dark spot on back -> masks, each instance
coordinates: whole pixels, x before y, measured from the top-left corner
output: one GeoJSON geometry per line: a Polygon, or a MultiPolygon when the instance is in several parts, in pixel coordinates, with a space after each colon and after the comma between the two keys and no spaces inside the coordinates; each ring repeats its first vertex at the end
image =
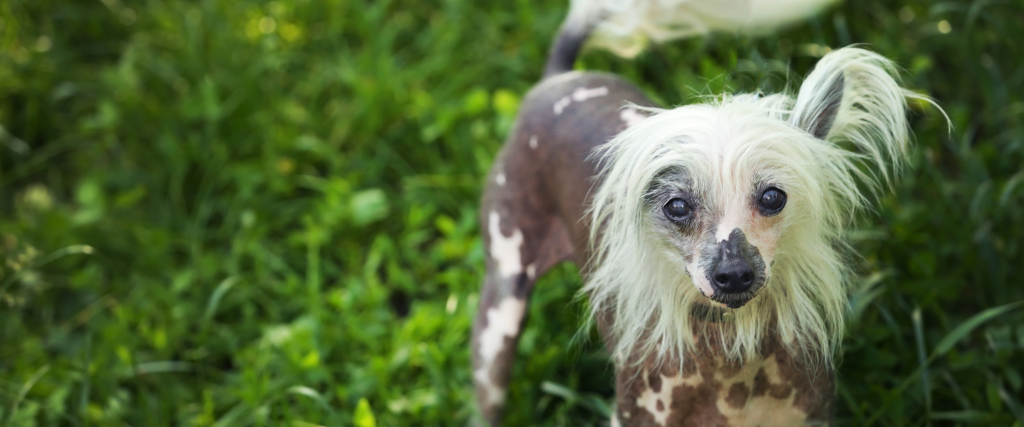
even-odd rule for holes
{"type": "Polygon", "coordinates": [[[733,408],[742,408],[746,403],[750,392],[745,384],[741,383],[737,383],[732,385],[726,398],[726,402],[733,408]]]}
{"type": "Polygon", "coordinates": [[[792,388],[784,384],[772,385],[769,391],[770,396],[777,399],[784,399],[788,397],[792,392],[792,388]]]}
{"type": "Polygon", "coordinates": [[[788,397],[792,391],[792,387],[788,385],[788,380],[780,384],[772,384],[769,379],[763,368],[761,368],[755,377],[754,382],[754,387],[753,396],[763,396],[767,395],[776,399],[783,399],[788,397]]]}
{"type": "Polygon", "coordinates": [[[650,388],[653,392],[657,393],[661,393],[661,385],[662,379],[660,373],[653,371],[649,374],[649,382],[650,388]]]}
{"type": "Polygon", "coordinates": [[[768,390],[771,386],[766,373],[763,368],[760,368],[754,379],[753,396],[763,396],[767,394],[768,390]]]}

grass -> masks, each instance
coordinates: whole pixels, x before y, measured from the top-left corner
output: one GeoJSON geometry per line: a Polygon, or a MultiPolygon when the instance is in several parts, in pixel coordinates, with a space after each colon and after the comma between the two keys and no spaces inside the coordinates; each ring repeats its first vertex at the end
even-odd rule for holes
{"type": "MultiPolygon", "coordinates": [[[[0,7],[0,328],[0,426],[464,425],[473,415],[467,342],[484,266],[475,210],[483,178],[515,115],[520,97],[539,77],[547,48],[568,4],[523,0],[513,2],[313,0],[274,1],[5,0],[0,7]]],[[[913,166],[852,236],[863,283],[851,297],[852,319],[839,372],[837,420],[840,425],[1024,425],[1024,309],[1024,169],[1024,54],[1022,1],[864,1],[847,1],[808,23],[765,38],[719,36],[656,46],[633,61],[589,50],[577,66],[623,74],[665,105],[681,104],[718,91],[780,90],[806,74],[826,48],[862,42],[905,67],[906,84],[935,98],[953,120],[951,133],[935,109],[915,108],[913,166]]],[[[540,282],[522,340],[507,419],[510,425],[576,425],[606,422],[613,372],[597,340],[574,340],[584,308],[572,299],[581,282],[575,269],[563,265],[540,282]]]]}

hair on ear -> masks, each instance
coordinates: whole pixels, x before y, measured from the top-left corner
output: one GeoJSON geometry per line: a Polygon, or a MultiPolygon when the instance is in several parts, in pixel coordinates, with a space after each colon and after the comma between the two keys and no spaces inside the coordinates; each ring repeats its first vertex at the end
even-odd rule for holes
{"type": "Polygon", "coordinates": [[[809,111],[803,114],[793,116],[800,120],[794,123],[799,127],[806,130],[818,139],[825,139],[832,127],[837,115],[843,99],[843,92],[845,81],[844,75],[840,74],[828,84],[828,89],[820,93],[821,97],[820,102],[807,104],[805,108],[813,108],[813,111],[809,111]]]}
{"type": "Polygon", "coordinates": [[[889,181],[889,171],[898,169],[907,157],[909,133],[907,115],[907,98],[929,99],[903,89],[899,84],[894,63],[877,54],[857,47],[846,47],[832,52],[823,57],[801,86],[789,118],[790,123],[821,139],[838,144],[845,144],[872,166],[875,172],[881,174],[882,181],[889,181]]]}

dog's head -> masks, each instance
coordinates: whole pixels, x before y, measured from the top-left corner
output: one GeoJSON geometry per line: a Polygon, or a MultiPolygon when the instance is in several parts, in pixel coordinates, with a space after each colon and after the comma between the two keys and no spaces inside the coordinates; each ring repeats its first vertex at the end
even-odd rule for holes
{"type": "Polygon", "coordinates": [[[842,230],[867,199],[860,190],[878,188],[905,158],[907,146],[906,93],[891,75],[892,63],[863,49],[843,48],[825,56],[803,84],[796,99],[783,95],[726,96],[710,103],[653,111],[652,116],[623,132],[596,153],[602,164],[602,180],[591,205],[594,252],[591,277],[586,286],[596,307],[614,305],[619,343],[632,347],[641,336],[682,347],[688,335],[690,309],[696,304],[718,305],[732,311],[737,323],[731,351],[737,355],[752,352],[765,324],[775,324],[783,340],[826,350],[835,344],[841,334],[847,268],[839,252],[842,230]]]}
{"type": "Polygon", "coordinates": [[[844,82],[842,75],[828,88],[833,105],[819,108],[820,116],[808,121],[816,126],[811,130],[778,116],[787,109],[789,99],[783,96],[765,97],[751,95],[723,98],[717,105],[694,105],[663,112],[637,128],[629,143],[637,145],[625,149],[656,148],[643,154],[648,160],[632,164],[630,173],[640,174],[637,181],[619,180],[617,185],[635,185],[644,191],[637,202],[642,212],[638,230],[645,240],[644,246],[657,249],[663,263],[674,265],[681,279],[715,304],[734,309],[742,308],[770,284],[776,262],[783,268],[807,249],[832,238],[840,218],[857,206],[856,184],[851,173],[850,152],[822,140],[835,122],[844,82]],[[642,134],[670,130],[674,134],[658,143],[642,134]]]}

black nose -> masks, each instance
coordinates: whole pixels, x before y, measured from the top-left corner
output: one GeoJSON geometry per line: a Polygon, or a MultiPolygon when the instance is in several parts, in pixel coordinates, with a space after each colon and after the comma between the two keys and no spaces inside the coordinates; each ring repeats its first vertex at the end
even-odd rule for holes
{"type": "Polygon", "coordinates": [[[720,243],[719,260],[713,270],[712,277],[715,287],[722,292],[732,294],[745,292],[749,290],[754,281],[754,272],[749,262],[740,249],[740,239],[730,239],[720,243]]]}

